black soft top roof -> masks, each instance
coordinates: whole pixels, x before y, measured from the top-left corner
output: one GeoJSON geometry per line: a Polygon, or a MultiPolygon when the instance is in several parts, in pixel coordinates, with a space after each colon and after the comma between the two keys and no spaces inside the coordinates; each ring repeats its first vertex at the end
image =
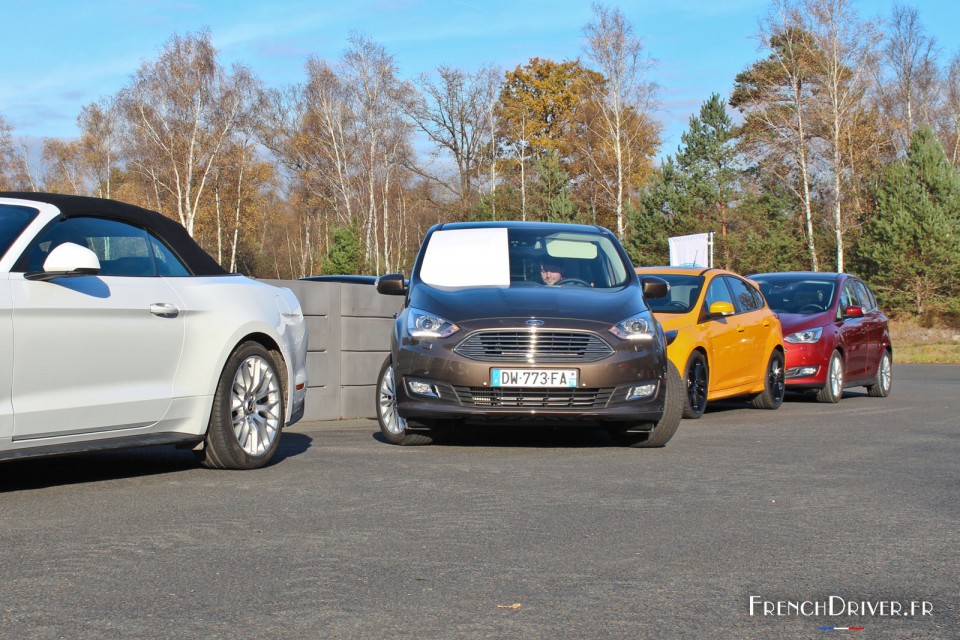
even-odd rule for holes
{"type": "Polygon", "coordinates": [[[166,244],[185,264],[192,274],[203,276],[228,274],[225,270],[191,238],[184,227],[177,222],[154,211],[114,200],[90,197],[36,192],[0,192],[1,198],[14,198],[51,204],[60,210],[62,219],[92,215],[109,218],[130,223],[148,229],[166,244]]]}

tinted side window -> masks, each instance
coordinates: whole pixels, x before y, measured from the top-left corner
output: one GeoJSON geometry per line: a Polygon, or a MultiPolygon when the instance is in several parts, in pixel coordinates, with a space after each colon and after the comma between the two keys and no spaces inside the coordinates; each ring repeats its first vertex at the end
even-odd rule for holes
{"type": "Polygon", "coordinates": [[[148,236],[145,230],[119,221],[92,217],[78,217],[56,222],[45,229],[26,251],[26,271],[42,271],[44,261],[52,249],[67,241],[91,249],[97,256],[101,264],[100,276],[157,276],[148,236]]]}
{"type": "Polygon", "coordinates": [[[757,305],[752,290],[747,284],[738,278],[726,276],[725,279],[733,294],[736,308],[738,312],[742,313],[756,310],[763,305],[757,305]]]}
{"type": "Polygon", "coordinates": [[[173,253],[167,246],[148,233],[153,250],[153,256],[155,261],[158,274],[162,276],[170,276],[179,277],[191,275],[186,267],[173,253]]]}
{"type": "Polygon", "coordinates": [[[848,279],[843,286],[840,295],[840,302],[837,313],[839,317],[843,317],[844,310],[849,306],[862,306],[858,296],[854,285],[854,281],[848,279]]]}
{"type": "Polygon", "coordinates": [[[714,302],[727,302],[735,306],[734,301],[727,286],[721,276],[713,279],[707,289],[704,305],[708,312],[710,307],[714,302]]]}
{"type": "Polygon", "coordinates": [[[858,297],[865,312],[872,312],[876,307],[876,305],[872,295],[864,283],[858,280],[854,282],[858,297]]]}
{"type": "Polygon", "coordinates": [[[757,309],[761,309],[765,306],[766,302],[761,292],[757,289],[751,286],[750,289],[752,294],[754,298],[755,304],[757,309]]]}
{"type": "Polygon", "coordinates": [[[0,205],[0,256],[1,258],[22,232],[34,219],[39,212],[35,209],[30,207],[11,205],[0,205]]]}

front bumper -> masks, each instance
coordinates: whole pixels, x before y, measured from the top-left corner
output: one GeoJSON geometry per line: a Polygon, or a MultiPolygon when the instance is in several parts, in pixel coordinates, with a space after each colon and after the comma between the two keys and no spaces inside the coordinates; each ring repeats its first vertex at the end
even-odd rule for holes
{"type": "Polygon", "coordinates": [[[601,360],[590,362],[509,363],[473,360],[437,344],[412,342],[399,347],[395,360],[396,369],[398,413],[404,418],[429,422],[452,420],[468,423],[492,423],[595,426],[638,426],[655,424],[662,416],[665,393],[664,375],[665,361],[655,341],[634,344],[601,360]],[[492,387],[491,370],[495,368],[528,369],[577,369],[579,373],[577,388],[492,387]],[[649,384],[653,390],[648,396],[627,400],[630,389],[649,384]]]}
{"type": "Polygon", "coordinates": [[[811,344],[785,344],[785,383],[788,388],[801,389],[813,389],[822,388],[826,385],[827,361],[828,357],[824,355],[824,345],[819,342],[811,344]]]}

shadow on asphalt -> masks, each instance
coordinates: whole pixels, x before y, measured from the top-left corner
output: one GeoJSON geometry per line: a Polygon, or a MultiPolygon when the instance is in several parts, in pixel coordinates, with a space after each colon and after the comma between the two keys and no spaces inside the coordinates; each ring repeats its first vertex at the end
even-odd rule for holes
{"type": "MultiPolygon", "coordinates": [[[[86,483],[184,472],[194,470],[208,471],[200,465],[192,451],[177,448],[170,445],[156,446],[73,454],[53,457],[0,461],[0,493],[45,488],[53,486],[86,483]]],[[[266,469],[284,460],[302,454],[312,446],[312,438],[300,433],[284,432],[275,455],[266,469]]]]}
{"type": "MultiPolygon", "coordinates": [[[[603,429],[571,426],[565,427],[547,427],[523,425],[510,426],[496,425],[484,426],[469,425],[450,429],[438,429],[431,432],[435,439],[431,446],[466,447],[535,448],[586,448],[621,447],[613,441],[603,429]]],[[[376,431],[371,434],[372,438],[381,444],[389,444],[380,432],[376,431]]]]}
{"type": "Polygon", "coordinates": [[[283,460],[303,454],[312,446],[313,439],[309,436],[302,433],[286,431],[283,431],[277,451],[269,466],[276,464],[283,460]]]}
{"type": "MultiPolygon", "coordinates": [[[[749,400],[740,397],[728,399],[709,401],[705,410],[705,416],[714,413],[722,413],[734,410],[753,410],[752,406],[749,400]]],[[[784,404],[799,403],[818,404],[815,392],[793,391],[787,390],[784,399],[784,404]]],[[[854,389],[845,389],[843,393],[843,399],[862,397],[869,397],[864,388],[856,388],[854,389]]]]}

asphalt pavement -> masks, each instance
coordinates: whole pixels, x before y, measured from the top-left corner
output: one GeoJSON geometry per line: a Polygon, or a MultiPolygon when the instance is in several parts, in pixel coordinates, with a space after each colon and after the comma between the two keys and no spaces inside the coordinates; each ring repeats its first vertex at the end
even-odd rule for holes
{"type": "Polygon", "coordinates": [[[438,638],[592,639],[667,638],[960,638],[960,365],[895,365],[893,392],[888,399],[869,398],[863,389],[850,389],[838,405],[820,405],[808,397],[790,396],[779,411],[759,411],[742,402],[713,403],[701,420],[686,420],[665,449],[619,449],[602,432],[524,428],[470,429],[429,447],[396,447],[382,441],[372,420],[297,423],[284,434],[275,463],[250,473],[197,468],[191,453],[164,447],[0,463],[0,638],[438,638]]]}

